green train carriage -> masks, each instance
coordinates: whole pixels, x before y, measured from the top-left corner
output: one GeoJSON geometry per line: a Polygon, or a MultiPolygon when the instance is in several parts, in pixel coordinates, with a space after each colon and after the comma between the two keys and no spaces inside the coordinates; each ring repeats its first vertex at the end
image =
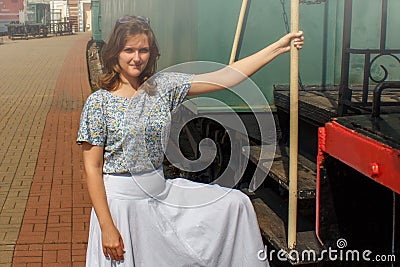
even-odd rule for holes
{"type": "MultiPolygon", "coordinates": [[[[210,183],[226,170],[228,163],[233,157],[230,152],[232,145],[238,146],[248,156],[245,160],[246,171],[237,187],[245,190],[259,168],[266,179],[256,191],[249,193],[259,218],[260,228],[267,244],[275,251],[282,249],[286,260],[293,264],[313,263],[332,260],[320,254],[326,249],[371,250],[376,254],[387,255],[390,261],[370,266],[391,266],[395,255],[400,260],[399,213],[400,171],[397,167],[400,159],[399,89],[400,73],[400,40],[397,35],[400,19],[395,12],[400,9],[400,2],[391,0],[301,0],[300,5],[300,28],[305,31],[306,43],[300,54],[299,69],[299,141],[297,242],[295,251],[287,249],[287,210],[289,179],[288,175],[289,97],[289,54],[280,57],[251,77],[265,101],[259,101],[259,95],[249,93],[247,101],[227,90],[205,96],[221,101],[196,102],[192,110],[197,116],[206,115],[223,116],[232,108],[246,125],[246,132],[227,129],[217,122],[204,118],[191,121],[184,129],[181,140],[189,145],[185,155],[193,159],[199,156],[198,142],[206,137],[214,140],[218,149],[213,165],[200,172],[194,173],[181,172],[188,177],[210,183]],[[276,128],[270,129],[258,124],[257,113],[270,113],[276,128]],[[264,155],[261,147],[271,145],[262,138],[263,134],[277,138],[271,143],[277,147],[274,155],[264,155]],[[317,253],[307,257],[293,257],[305,251],[317,253]],[[368,156],[373,149],[383,150],[383,154],[368,156]],[[353,140],[362,140],[359,146],[353,147],[353,140]],[[340,247],[338,240],[347,242],[345,247],[340,247]],[[381,160],[387,157],[390,164],[381,160]],[[267,162],[266,167],[259,162],[267,162]],[[370,141],[376,142],[372,147],[370,141]]],[[[92,1],[93,35],[95,40],[106,41],[116,19],[127,13],[149,17],[159,43],[161,54],[159,70],[185,62],[216,62],[210,67],[228,65],[243,0],[133,0],[120,1],[92,1]]],[[[235,58],[245,57],[279,38],[287,32],[289,26],[290,0],[253,0],[248,2],[235,58]]],[[[354,262],[342,260],[333,265],[353,266],[354,262]]],[[[275,257],[273,261],[280,265],[283,259],[275,257]]],[[[243,155],[236,155],[239,161],[243,161],[243,155]]]]}

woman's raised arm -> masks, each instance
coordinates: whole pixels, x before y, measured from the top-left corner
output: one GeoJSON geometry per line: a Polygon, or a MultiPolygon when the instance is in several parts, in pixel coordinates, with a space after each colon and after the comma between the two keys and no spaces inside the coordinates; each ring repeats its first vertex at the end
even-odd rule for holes
{"type": "Polygon", "coordinates": [[[188,95],[194,95],[208,93],[232,87],[238,84],[252,75],[275,58],[280,55],[289,51],[290,51],[290,42],[294,37],[294,44],[297,49],[301,49],[303,44],[304,37],[303,36],[303,32],[287,34],[277,41],[257,52],[247,57],[235,62],[224,68],[213,72],[195,75],[190,88],[188,95]]]}

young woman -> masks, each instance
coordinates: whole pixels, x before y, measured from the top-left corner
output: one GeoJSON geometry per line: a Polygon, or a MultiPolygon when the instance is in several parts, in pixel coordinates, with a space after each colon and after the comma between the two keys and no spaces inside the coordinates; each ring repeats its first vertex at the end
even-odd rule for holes
{"type": "Polygon", "coordinates": [[[93,204],[90,226],[86,266],[93,266],[247,266],[267,266],[268,262],[258,260],[258,251],[264,249],[254,210],[248,197],[239,191],[214,185],[199,184],[180,178],[165,181],[162,171],[162,132],[168,124],[169,113],[175,109],[187,95],[203,94],[231,87],[241,82],[279,55],[289,51],[292,38],[298,50],[303,47],[303,32],[287,34],[279,40],[256,53],[217,71],[198,75],[179,73],[155,73],[159,52],[155,36],[147,20],[137,16],[124,16],[118,20],[108,42],[102,51],[105,73],[98,82],[101,89],[90,95],[83,109],[77,141],[83,147],[83,158],[89,193],[93,204]]]}

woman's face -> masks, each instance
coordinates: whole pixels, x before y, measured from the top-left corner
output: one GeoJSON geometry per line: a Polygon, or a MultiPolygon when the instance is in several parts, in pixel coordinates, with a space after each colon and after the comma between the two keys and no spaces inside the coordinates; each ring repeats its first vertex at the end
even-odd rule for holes
{"type": "Polygon", "coordinates": [[[122,50],[119,54],[118,58],[118,62],[121,68],[121,74],[128,80],[137,79],[146,67],[150,56],[150,49],[147,34],[137,34],[129,37],[128,38],[125,45],[122,50]]]}

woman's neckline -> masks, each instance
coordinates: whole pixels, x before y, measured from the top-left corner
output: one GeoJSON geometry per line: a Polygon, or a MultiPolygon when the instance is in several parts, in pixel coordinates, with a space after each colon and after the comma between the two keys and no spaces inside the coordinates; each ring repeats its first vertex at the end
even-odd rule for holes
{"type": "Polygon", "coordinates": [[[118,98],[125,99],[132,99],[138,97],[138,95],[139,95],[144,91],[139,89],[136,92],[133,96],[129,97],[121,96],[113,93],[105,89],[102,89],[102,90],[107,92],[110,95],[118,98]]]}

